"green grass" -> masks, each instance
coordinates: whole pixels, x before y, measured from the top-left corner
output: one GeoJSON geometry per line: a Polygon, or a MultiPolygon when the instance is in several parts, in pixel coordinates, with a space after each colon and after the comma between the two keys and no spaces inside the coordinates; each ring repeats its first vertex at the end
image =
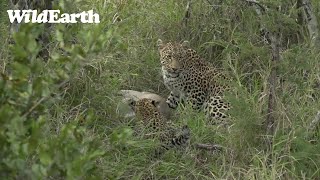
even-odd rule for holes
{"type": "MultiPolygon", "coordinates": [[[[113,5],[122,21],[114,25],[116,30],[115,36],[119,39],[118,46],[109,47],[105,52],[91,60],[88,67],[83,69],[80,78],[73,81],[70,85],[69,97],[75,101],[67,101],[69,108],[80,106],[93,108],[98,115],[93,125],[94,136],[103,136],[106,140],[104,146],[110,154],[101,160],[99,164],[104,177],[112,178],[137,179],[149,177],[156,179],[166,178],[195,179],[239,179],[273,179],[284,178],[315,177],[319,174],[317,166],[309,165],[314,173],[300,169],[299,163],[290,147],[294,145],[292,133],[304,129],[313,117],[320,104],[315,101],[310,101],[306,95],[313,83],[319,64],[316,60],[317,52],[307,53],[308,47],[302,44],[283,53],[283,68],[289,68],[281,72],[280,77],[286,80],[278,92],[277,117],[279,135],[274,138],[274,145],[271,152],[266,151],[264,141],[264,134],[262,123],[265,117],[261,112],[265,111],[267,99],[266,83],[270,70],[269,60],[271,56],[267,46],[263,45],[259,40],[258,21],[253,10],[246,9],[234,1],[230,1],[221,7],[220,14],[215,12],[211,6],[204,1],[192,4],[192,14],[188,29],[181,27],[186,3],[173,1],[125,1],[122,5],[113,5]],[[189,125],[192,131],[191,143],[218,143],[228,148],[221,152],[211,152],[190,147],[185,151],[175,151],[169,152],[159,160],[150,160],[149,156],[153,147],[152,142],[146,141],[134,136],[127,137],[127,141],[121,140],[115,144],[109,144],[115,132],[121,134],[124,130],[133,126],[132,119],[126,120],[115,113],[119,99],[116,94],[121,89],[129,89],[151,91],[164,96],[168,96],[168,91],[163,85],[155,42],[158,38],[175,41],[189,40],[192,46],[200,52],[203,57],[219,66],[225,67],[235,79],[235,87],[234,98],[230,98],[234,108],[232,112],[235,124],[228,131],[207,125],[204,116],[189,109],[180,108],[177,112],[181,115],[172,120],[179,124],[185,123],[189,125]],[[312,78],[305,82],[298,71],[291,72],[294,68],[300,70],[307,68],[312,78]],[[303,67],[292,61],[299,61],[299,57],[305,57],[308,53],[308,67],[303,67]],[[303,84],[297,86],[298,81],[303,84]]],[[[319,158],[314,158],[315,164],[319,164],[319,158]]],[[[57,107],[65,105],[63,100],[57,107]]],[[[101,1],[93,1],[98,5],[101,1]]]]}
{"type": "MultiPolygon", "coordinates": [[[[52,104],[46,108],[48,128],[44,135],[50,137],[60,133],[63,125],[86,119],[91,113],[93,117],[81,126],[88,141],[98,144],[99,149],[107,153],[94,162],[98,168],[97,175],[105,179],[284,179],[313,179],[320,176],[320,165],[319,142],[312,144],[304,139],[306,129],[320,107],[319,88],[314,86],[318,80],[320,70],[319,51],[310,48],[307,42],[298,44],[290,41],[286,49],[281,53],[282,57],[278,70],[277,103],[276,116],[277,127],[272,146],[269,151],[265,144],[266,134],[263,125],[267,103],[267,82],[271,69],[270,61],[271,55],[270,48],[261,42],[259,31],[259,21],[254,10],[235,0],[228,0],[215,9],[206,1],[193,2],[188,27],[183,27],[182,22],[187,1],[163,0],[137,1],[139,0],[113,1],[106,3],[101,0],[84,0],[81,4],[74,6],[72,10],[84,10],[92,8],[99,12],[103,22],[98,27],[90,25],[80,25],[73,32],[80,45],[86,48],[86,41],[79,32],[94,32],[100,28],[104,34],[110,33],[104,49],[98,53],[94,53],[87,56],[65,86],[59,92],[59,99],[54,99],[52,104]],[[223,67],[233,79],[232,92],[227,96],[233,107],[231,111],[233,124],[228,130],[207,124],[204,114],[195,112],[190,107],[178,108],[173,120],[177,124],[188,124],[192,131],[191,143],[216,143],[225,147],[220,153],[197,149],[191,146],[184,150],[171,150],[158,160],[150,158],[156,143],[133,133],[135,119],[126,119],[116,112],[121,98],[117,94],[120,89],[129,89],[154,92],[165,97],[169,94],[162,80],[156,42],[158,38],[168,41],[188,40],[193,48],[199,52],[202,57],[219,67],[223,67]],[[116,13],[121,18],[120,22],[112,23],[112,19],[116,13]]],[[[0,32],[4,32],[4,25],[0,23],[0,32]]],[[[5,63],[10,57],[1,56],[5,63]]],[[[52,45],[52,51],[57,51],[57,46],[52,45]]],[[[291,34],[296,33],[293,27],[291,34]]],[[[1,55],[6,51],[0,50],[1,55]]]]}
{"type": "MultiPolygon", "coordinates": [[[[2,62],[0,64],[0,71],[3,72],[5,68],[6,64],[3,60],[7,58],[7,48],[4,47],[6,47],[9,33],[8,32],[9,28],[8,27],[8,21],[4,19],[3,18],[0,22],[0,41],[2,42],[0,46],[0,60],[2,60],[2,62]]],[[[6,1],[1,1],[0,4],[0,16],[3,17],[7,17],[7,11],[6,13],[7,5],[5,2],[6,1]]]]}

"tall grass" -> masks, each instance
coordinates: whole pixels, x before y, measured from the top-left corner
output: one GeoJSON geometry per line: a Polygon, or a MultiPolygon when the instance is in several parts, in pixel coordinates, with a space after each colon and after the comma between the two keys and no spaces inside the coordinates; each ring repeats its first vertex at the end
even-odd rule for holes
{"type": "MultiPolygon", "coordinates": [[[[262,42],[259,30],[260,21],[252,8],[236,0],[230,0],[219,3],[215,1],[196,1],[191,4],[191,14],[186,27],[183,23],[187,1],[163,0],[156,1],[122,0],[115,1],[85,0],[75,6],[73,11],[93,9],[101,15],[102,23],[98,26],[111,35],[103,52],[88,56],[61,92],[60,99],[48,108],[50,128],[56,131],[47,131],[48,136],[60,132],[63,125],[81,119],[89,114],[93,115],[91,120],[84,123],[84,129],[88,138],[99,143],[99,148],[107,153],[96,162],[99,175],[105,179],[257,179],[314,179],[320,176],[320,165],[319,142],[313,144],[304,139],[305,131],[319,108],[319,87],[314,86],[319,81],[320,63],[318,59],[320,52],[310,47],[307,41],[289,42],[287,48],[281,54],[281,63],[278,68],[278,75],[276,120],[277,126],[271,149],[267,150],[264,140],[266,135],[263,125],[267,100],[267,83],[271,68],[270,62],[271,54],[270,47],[262,42]],[[150,158],[155,145],[153,141],[144,139],[133,132],[135,119],[126,119],[117,113],[117,108],[121,98],[117,94],[120,89],[129,89],[154,92],[165,97],[169,94],[162,81],[159,59],[155,43],[158,38],[168,41],[177,41],[188,40],[193,48],[197,50],[203,58],[224,69],[229,73],[233,80],[232,90],[227,98],[232,103],[232,126],[226,129],[210,125],[206,120],[204,114],[193,111],[190,107],[179,107],[172,121],[177,124],[188,124],[192,132],[191,144],[198,143],[220,144],[224,147],[222,151],[208,151],[189,147],[185,150],[171,150],[158,160],[150,158]],[[120,20],[114,22],[116,16],[120,20]]],[[[79,25],[79,32],[82,27],[94,35],[94,28],[89,25],[79,25]]],[[[295,34],[298,28],[299,32],[303,27],[294,27],[284,32],[295,34]]],[[[293,7],[283,1],[282,6],[293,7]]],[[[85,44],[79,37],[79,45],[85,44]]],[[[6,57],[1,56],[2,60],[7,61],[6,57]]],[[[4,26],[0,24],[1,33],[4,26]]],[[[318,6],[315,10],[319,12],[318,6]]]]}
{"type": "MultiPolygon", "coordinates": [[[[320,98],[313,86],[319,69],[318,53],[303,43],[290,45],[282,54],[282,60],[279,69],[279,79],[283,79],[277,93],[277,135],[273,138],[274,144],[270,152],[266,151],[264,142],[265,136],[262,124],[265,118],[264,114],[266,106],[267,82],[270,71],[270,64],[271,53],[269,47],[263,43],[259,33],[259,19],[253,10],[244,4],[231,0],[223,3],[216,7],[206,1],[192,2],[191,15],[186,28],[182,21],[185,11],[186,1],[118,1],[108,4],[113,10],[106,19],[111,19],[113,14],[117,14],[122,21],[113,24],[118,42],[116,47],[112,46],[101,55],[93,58],[88,68],[82,71],[81,78],[71,83],[69,94],[78,102],[70,106],[85,105],[94,109],[95,113],[99,114],[93,126],[94,134],[105,138],[105,147],[111,153],[101,160],[102,173],[110,178],[138,179],[147,177],[156,179],[163,178],[202,179],[220,178],[225,179],[269,179],[314,178],[319,175],[319,154],[315,149],[318,145],[312,145],[303,140],[302,134],[295,134],[305,129],[319,107],[319,102],[309,97],[320,98]],[[167,97],[168,93],[163,84],[160,73],[160,67],[155,42],[159,38],[169,41],[177,41],[188,40],[193,48],[197,50],[203,57],[217,66],[225,68],[234,79],[234,91],[230,98],[233,108],[232,112],[234,125],[227,130],[208,125],[203,115],[184,108],[178,110],[179,116],[172,120],[178,124],[187,123],[192,130],[192,138],[191,143],[218,143],[227,148],[220,152],[213,152],[195,149],[191,147],[184,151],[175,151],[169,152],[162,158],[158,160],[152,160],[148,158],[153,146],[151,142],[140,139],[130,133],[116,141],[112,141],[113,137],[127,131],[134,126],[134,119],[125,120],[115,112],[119,98],[115,95],[119,89],[130,89],[151,91],[167,97]],[[303,77],[303,71],[308,71],[308,79],[303,77]],[[305,148],[300,149],[295,146],[301,146],[300,142],[304,144],[305,148]],[[309,155],[303,158],[300,153],[309,155]]],[[[92,1],[88,4],[100,4],[102,1],[92,1]]]]}

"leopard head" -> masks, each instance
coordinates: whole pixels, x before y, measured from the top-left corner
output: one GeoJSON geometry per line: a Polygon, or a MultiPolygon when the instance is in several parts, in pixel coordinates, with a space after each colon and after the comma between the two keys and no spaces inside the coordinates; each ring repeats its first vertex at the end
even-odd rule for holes
{"type": "Polygon", "coordinates": [[[163,69],[170,73],[177,74],[178,74],[182,71],[184,62],[187,56],[187,49],[188,51],[187,45],[187,41],[182,42],[184,43],[173,43],[171,42],[165,43],[160,39],[158,39],[157,44],[160,56],[160,61],[163,69]]]}
{"type": "Polygon", "coordinates": [[[142,98],[144,99],[138,99],[140,100],[130,102],[130,104],[131,108],[135,111],[136,115],[143,119],[145,121],[150,118],[159,114],[159,112],[157,106],[158,105],[156,101],[152,99],[142,98]]]}

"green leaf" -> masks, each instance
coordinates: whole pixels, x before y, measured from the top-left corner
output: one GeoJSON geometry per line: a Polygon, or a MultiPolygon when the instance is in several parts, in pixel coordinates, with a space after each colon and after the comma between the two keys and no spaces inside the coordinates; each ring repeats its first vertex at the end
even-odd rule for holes
{"type": "Polygon", "coordinates": [[[59,43],[59,45],[62,49],[65,45],[64,40],[64,36],[62,32],[59,30],[54,31],[56,32],[56,38],[59,43]]]}
{"type": "Polygon", "coordinates": [[[17,46],[12,46],[10,47],[12,54],[16,55],[14,57],[15,59],[20,61],[23,60],[28,57],[28,53],[26,52],[22,46],[16,45],[17,46]]]}
{"type": "Polygon", "coordinates": [[[105,155],[106,152],[101,150],[95,150],[94,152],[90,153],[89,158],[90,159],[95,159],[104,155],[105,155]]]}
{"type": "Polygon", "coordinates": [[[27,80],[30,74],[30,68],[27,66],[21,63],[15,61],[15,62],[12,63],[13,73],[13,77],[14,79],[27,80]]]}
{"type": "Polygon", "coordinates": [[[47,151],[41,151],[39,155],[40,162],[45,165],[46,165],[46,166],[51,164],[53,160],[52,159],[50,155],[47,151]]]}
{"type": "Polygon", "coordinates": [[[36,53],[37,52],[39,47],[37,43],[34,39],[30,39],[28,42],[27,46],[27,50],[31,53],[36,53]]]}

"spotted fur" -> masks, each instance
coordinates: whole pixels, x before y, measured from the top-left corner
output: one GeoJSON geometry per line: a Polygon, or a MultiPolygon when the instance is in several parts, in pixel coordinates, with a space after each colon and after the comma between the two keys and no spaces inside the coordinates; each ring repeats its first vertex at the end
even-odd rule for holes
{"type": "Polygon", "coordinates": [[[228,80],[226,76],[221,69],[217,69],[211,64],[200,57],[196,51],[187,47],[186,42],[180,43],[171,43],[173,42],[163,43],[160,39],[157,41],[160,55],[160,60],[162,67],[162,73],[165,86],[171,91],[169,96],[166,101],[171,108],[176,109],[179,103],[184,101],[190,103],[193,109],[200,110],[204,110],[208,117],[213,120],[213,123],[218,123],[225,122],[225,120],[228,116],[226,112],[230,109],[230,104],[223,99],[223,94],[229,88],[227,84],[228,80]]]}
{"type": "Polygon", "coordinates": [[[190,138],[190,130],[187,126],[183,126],[181,130],[179,130],[173,126],[173,124],[169,121],[160,113],[154,100],[145,98],[139,100],[131,102],[131,106],[135,112],[137,117],[141,121],[142,125],[146,128],[146,136],[150,138],[156,138],[160,140],[161,145],[156,151],[156,155],[158,156],[166,151],[175,147],[185,146],[190,138]]]}

